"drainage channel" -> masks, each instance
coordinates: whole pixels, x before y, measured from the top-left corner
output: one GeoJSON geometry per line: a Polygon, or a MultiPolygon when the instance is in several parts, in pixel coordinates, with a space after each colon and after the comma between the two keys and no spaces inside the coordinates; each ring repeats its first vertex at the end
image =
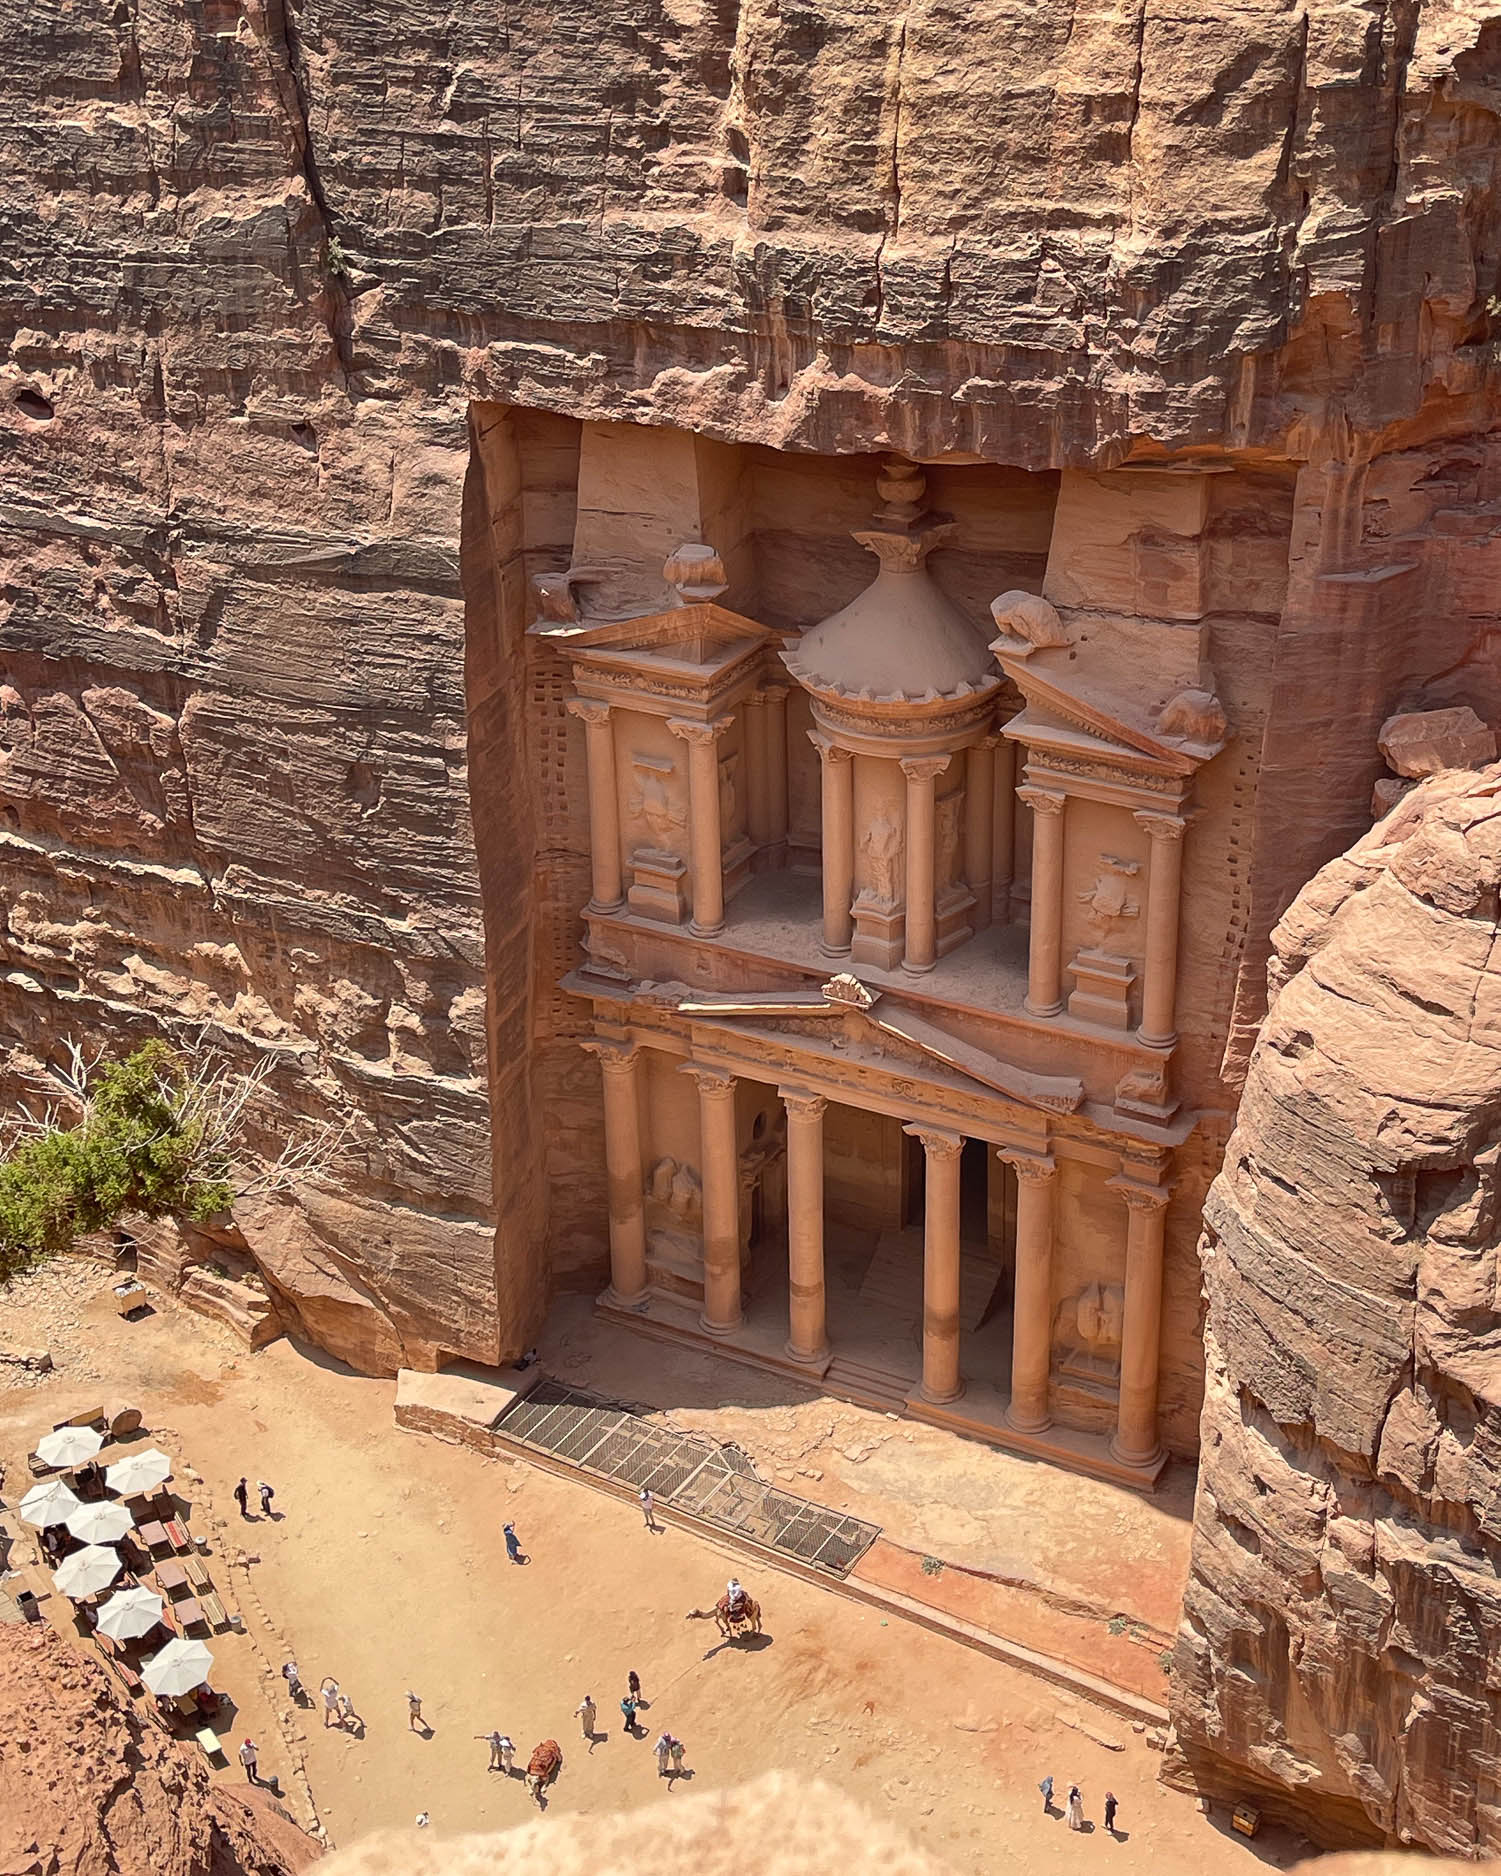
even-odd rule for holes
{"type": "Polygon", "coordinates": [[[758,1478],[751,1460],[737,1447],[694,1434],[679,1433],[647,1421],[639,1410],[545,1379],[527,1395],[512,1402],[491,1425],[512,1440],[558,1457],[598,1476],[627,1483],[724,1530],[842,1579],[879,1536],[880,1527],[839,1513],[777,1488],[758,1478]]]}

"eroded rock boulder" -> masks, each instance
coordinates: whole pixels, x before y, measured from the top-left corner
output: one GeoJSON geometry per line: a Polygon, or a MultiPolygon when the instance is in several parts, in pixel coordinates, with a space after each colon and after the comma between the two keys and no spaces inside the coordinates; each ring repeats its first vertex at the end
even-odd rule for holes
{"type": "Polygon", "coordinates": [[[1392,1839],[1470,1855],[1501,1850],[1501,1571],[1501,1316],[1497,1307],[1497,1157],[1501,1150],[1501,767],[1446,774],[1419,785],[1372,832],[1310,882],[1275,929],[1270,1006],[1250,1067],[1235,1132],[1204,1212],[1207,1386],[1191,1569],[1172,1679],[1175,1739],[1166,1774],[1227,1798],[1251,1793],[1325,1844],[1392,1839]]]}
{"type": "Polygon", "coordinates": [[[1479,769],[1497,758],[1497,740],[1494,732],[1468,705],[1450,708],[1398,713],[1386,719],[1377,741],[1382,754],[1399,777],[1422,778],[1450,769],[1479,769]]]}

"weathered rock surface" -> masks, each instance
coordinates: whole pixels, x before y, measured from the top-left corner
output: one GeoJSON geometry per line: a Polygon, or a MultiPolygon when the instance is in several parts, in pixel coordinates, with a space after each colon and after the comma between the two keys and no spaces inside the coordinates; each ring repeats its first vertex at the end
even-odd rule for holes
{"type": "MultiPolygon", "coordinates": [[[[579,5],[477,11],[347,0],[231,7],[40,0],[0,22],[10,103],[0,108],[0,681],[0,1037],[37,1059],[69,1033],[128,1043],[157,1028],[273,1059],[281,1114],[354,1117],[352,1157],[318,1200],[236,1221],[267,1275],[333,1352],[375,1369],[519,1350],[535,1326],[543,1263],[584,1275],[600,1260],[596,1096],[555,1006],[556,957],[575,943],[580,867],[536,808],[533,777],[557,749],[530,729],[526,658],[500,631],[491,556],[516,492],[484,473],[468,413],[482,401],[537,413],[562,464],[566,418],[631,418],[794,451],[958,453],[1040,471],[1192,450],[1277,477],[1286,578],[1219,629],[1273,677],[1274,704],[1239,714],[1234,790],[1256,809],[1205,954],[1219,981],[1213,1051],[1233,1010],[1232,1070],[1261,1015],[1265,932],[1298,885],[1359,830],[1376,776],[1375,732],[1392,709],[1466,702],[1499,717],[1496,301],[1499,7],[1392,0],[1259,0],[1201,14],[1149,0],[1072,4],[579,5]]],[[[1244,503],[1217,521],[1211,549],[1230,585],[1271,528],[1265,503],[1244,503]]],[[[566,539],[563,470],[525,498],[531,542],[566,539]]],[[[1149,590],[1173,543],[1126,543],[1149,590]]]]}
{"type": "Polygon", "coordinates": [[[1324,1843],[1386,1837],[1472,1855],[1501,1849],[1501,1681],[1501,1329],[1496,1168],[1501,1146],[1501,767],[1423,782],[1350,852],[1318,873],[1276,928],[1272,1000],[1246,1081],[1236,1130],[1205,1210],[1208,1378],[1191,1572],[1171,1683],[1179,1769],[1225,1795],[1257,1792],[1324,1843]]]}
{"type": "Polygon", "coordinates": [[[143,1724],[101,1664],[84,1657],[47,1626],[0,1627],[0,1870],[73,1876],[295,1876],[319,1858],[320,1848],[270,1803],[242,1797],[214,1782],[196,1751],[143,1724]]]}
{"type": "Polygon", "coordinates": [[[1399,778],[1419,779],[1451,769],[1478,769],[1497,759],[1497,743],[1495,733],[1468,705],[1440,710],[1399,713],[1383,724],[1378,740],[1379,749],[1399,778]]]}

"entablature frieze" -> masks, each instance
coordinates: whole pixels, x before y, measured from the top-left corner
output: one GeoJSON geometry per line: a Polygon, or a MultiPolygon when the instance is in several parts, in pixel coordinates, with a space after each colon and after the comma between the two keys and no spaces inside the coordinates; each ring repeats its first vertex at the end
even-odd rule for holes
{"type": "Polygon", "coordinates": [[[873,721],[870,709],[857,713],[839,708],[822,695],[812,699],[812,717],[820,732],[845,752],[887,760],[949,754],[982,742],[997,731],[995,697],[987,696],[978,708],[972,703],[960,712],[949,705],[949,715],[936,718],[891,705],[895,714],[873,721]]]}
{"type": "Polygon", "coordinates": [[[1042,790],[1118,806],[1130,812],[1152,812],[1170,814],[1180,811],[1186,799],[1186,785],[1181,777],[1156,775],[1085,757],[1062,756],[1056,751],[1029,749],[1025,765],[1026,785],[1042,790]]]}

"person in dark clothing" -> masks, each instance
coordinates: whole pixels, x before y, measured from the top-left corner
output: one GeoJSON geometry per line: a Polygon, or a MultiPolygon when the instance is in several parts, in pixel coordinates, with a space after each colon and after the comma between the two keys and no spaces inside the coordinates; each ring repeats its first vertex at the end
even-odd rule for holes
{"type": "Polygon", "coordinates": [[[259,1495],[262,1515],[269,1520],[272,1516],[272,1502],[274,1495],[273,1488],[264,1481],[260,1481],[257,1488],[259,1495]]]}
{"type": "Polygon", "coordinates": [[[513,1523],[506,1523],[503,1528],[503,1533],[508,1557],[514,1563],[521,1562],[523,1553],[513,1523]]]}
{"type": "Polygon", "coordinates": [[[641,1684],[639,1676],[635,1670],[631,1670],[628,1675],[628,1694],[640,1705],[646,1704],[641,1701],[641,1684]]]}
{"type": "Polygon", "coordinates": [[[233,1495],[238,1506],[242,1519],[248,1519],[248,1487],[246,1477],[241,1477],[234,1489],[233,1495]]]}
{"type": "Polygon", "coordinates": [[[1115,1819],[1118,1806],[1118,1802],[1113,1792],[1107,1791],[1104,1796],[1103,1813],[1103,1822],[1105,1831],[1113,1835],[1115,1831],[1115,1819]]]}
{"type": "Polygon", "coordinates": [[[1040,1782],[1039,1787],[1043,1797],[1043,1809],[1045,1814],[1052,1814],[1053,1800],[1054,1780],[1050,1773],[1040,1782]]]}

